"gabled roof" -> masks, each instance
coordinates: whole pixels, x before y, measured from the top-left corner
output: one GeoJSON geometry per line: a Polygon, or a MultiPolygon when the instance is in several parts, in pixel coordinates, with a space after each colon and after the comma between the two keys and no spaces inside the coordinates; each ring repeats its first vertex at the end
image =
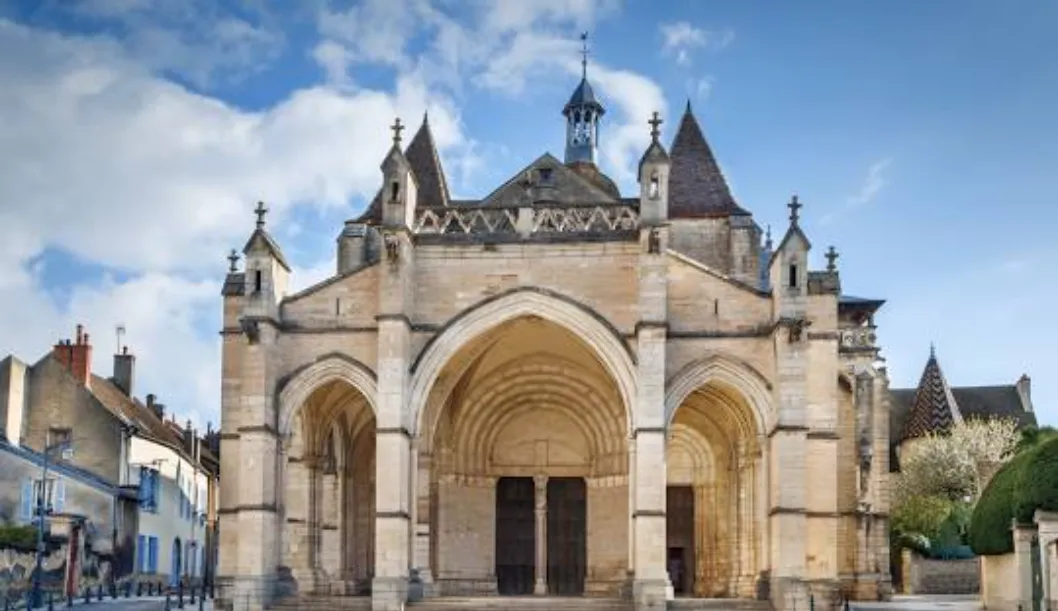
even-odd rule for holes
{"type": "Polygon", "coordinates": [[[957,422],[962,421],[963,416],[939,365],[935,354],[932,350],[910,405],[907,419],[901,435],[901,441],[933,434],[941,434],[949,432],[957,422]]]}
{"type": "Polygon", "coordinates": [[[657,139],[653,139],[648,147],[645,151],[640,160],[638,168],[639,173],[641,174],[643,165],[648,162],[670,162],[670,157],[668,153],[657,139]]]}
{"type": "Polygon", "coordinates": [[[278,245],[265,229],[258,227],[251,235],[243,249],[243,254],[249,254],[253,248],[259,247],[265,249],[288,273],[292,269],[284,257],[280,248],[278,245]]]}
{"type": "MultiPolygon", "coordinates": [[[[798,223],[792,223],[781,241],[773,252],[773,255],[783,251],[790,240],[796,237],[803,241],[806,250],[811,249],[811,243],[801,228],[798,223]]],[[[769,268],[779,258],[772,256],[769,263],[769,268]]]]}
{"type": "Polygon", "coordinates": [[[480,201],[481,205],[503,205],[516,204],[525,199],[526,191],[522,183],[528,174],[535,173],[542,169],[550,170],[552,175],[549,181],[552,185],[551,194],[556,202],[564,204],[583,203],[615,203],[620,198],[581,172],[567,166],[549,153],[545,153],[517,172],[499,187],[480,201]]]}
{"type": "Polygon", "coordinates": [[[735,202],[726,181],[694,115],[688,102],[670,151],[672,163],[669,182],[669,217],[674,218],[696,218],[748,213],[735,202]]]}

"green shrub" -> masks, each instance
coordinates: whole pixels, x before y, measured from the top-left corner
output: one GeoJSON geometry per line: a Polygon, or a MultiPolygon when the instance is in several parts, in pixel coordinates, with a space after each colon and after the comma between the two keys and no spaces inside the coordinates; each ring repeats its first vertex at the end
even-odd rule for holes
{"type": "Polygon", "coordinates": [[[919,534],[930,540],[937,538],[940,533],[941,526],[952,512],[953,504],[950,500],[939,496],[911,496],[900,501],[893,509],[891,528],[904,535],[919,534]]]}
{"type": "Polygon", "coordinates": [[[1017,454],[996,473],[982,493],[975,506],[969,526],[969,542],[972,549],[977,555],[999,555],[1013,552],[1012,522],[1015,517],[1015,496],[1021,484],[1023,470],[1035,454],[1035,449],[1017,454]]]}
{"type": "Polygon", "coordinates": [[[0,525],[0,549],[7,548],[14,548],[20,550],[35,550],[37,542],[37,529],[33,526],[17,525],[11,524],[9,525],[0,525]]]}
{"type": "Polygon", "coordinates": [[[1042,442],[1030,452],[1027,453],[1029,457],[1022,471],[1020,484],[1014,495],[1014,512],[1019,522],[1030,523],[1034,520],[1035,511],[1039,509],[1047,511],[1058,511],[1058,438],[1051,438],[1042,442]]]}

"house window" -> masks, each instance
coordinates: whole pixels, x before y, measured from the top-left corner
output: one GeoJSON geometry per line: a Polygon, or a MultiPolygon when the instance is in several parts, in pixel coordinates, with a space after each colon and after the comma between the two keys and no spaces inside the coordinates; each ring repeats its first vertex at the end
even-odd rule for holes
{"type": "Polygon", "coordinates": [[[157,514],[159,497],[159,474],[157,470],[146,466],[140,466],[140,481],[138,491],[138,497],[140,508],[145,511],[157,514]]]}
{"type": "Polygon", "coordinates": [[[546,183],[551,181],[552,177],[552,168],[545,168],[539,168],[539,176],[541,181],[546,183]]]}
{"type": "Polygon", "coordinates": [[[45,480],[27,478],[23,483],[20,501],[20,518],[26,522],[33,521],[38,512],[38,504],[39,496],[43,491],[45,513],[60,513],[64,510],[65,498],[65,481],[58,478],[49,478],[45,480]]]}
{"type": "Polygon", "coordinates": [[[49,429],[47,442],[49,446],[54,446],[63,443],[69,443],[72,438],[72,430],[69,428],[56,428],[54,427],[49,429]]]}

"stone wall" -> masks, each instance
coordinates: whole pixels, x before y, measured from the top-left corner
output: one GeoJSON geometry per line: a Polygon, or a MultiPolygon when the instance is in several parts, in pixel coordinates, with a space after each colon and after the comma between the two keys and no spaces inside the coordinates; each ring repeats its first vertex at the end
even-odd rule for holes
{"type": "Polygon", "coordinates": [[[952,560],[940,560],[926,558],[905,549],[903,559],[904,591],[908,594],[975,594],[981,591],[981,571],[979,558],[952,560]]]}
{"type": "Polygon", "coordinates": [[[984,608],[990,611],[1012,611],[1018,608],[1021,596],[1020,587],[1020,578],[1018,571],[1017,555],[1013,553],[981,557],[980,575],[981,579],[981,597],[984,608]]]}

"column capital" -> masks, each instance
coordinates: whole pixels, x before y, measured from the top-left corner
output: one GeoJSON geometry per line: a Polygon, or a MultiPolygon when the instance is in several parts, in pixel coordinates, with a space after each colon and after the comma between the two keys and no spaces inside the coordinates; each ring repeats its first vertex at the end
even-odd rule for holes
{"type": "Polygon", "coordinates": [[[546,488],[549,479],[549,475],[539,474],[533,476],[534,483],[537,489],[546,488]]]}

